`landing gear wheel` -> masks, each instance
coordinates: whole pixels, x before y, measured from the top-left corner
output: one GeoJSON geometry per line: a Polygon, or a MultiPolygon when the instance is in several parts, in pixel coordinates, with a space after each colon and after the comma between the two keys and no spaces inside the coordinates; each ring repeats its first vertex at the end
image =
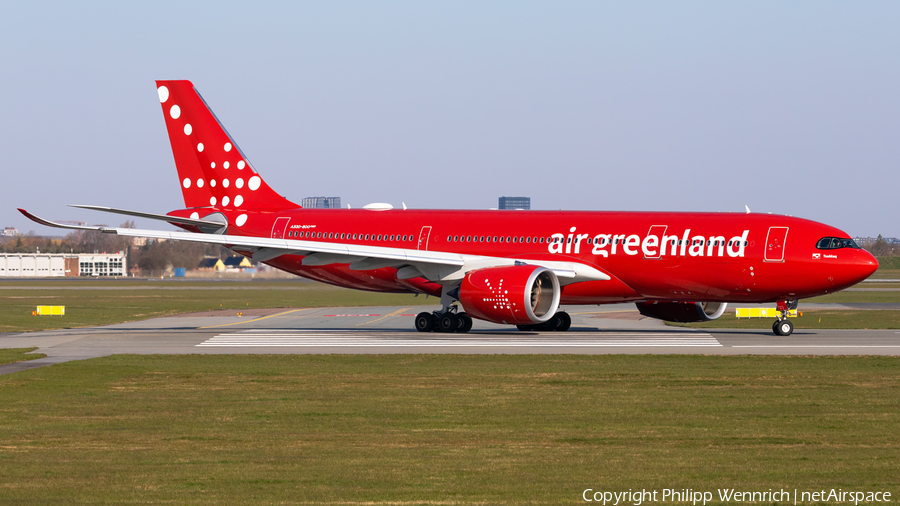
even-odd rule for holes
{"type": "Polygon", "coordinates": [[[471,329],[473,325],[473,319],[465,313],[459,313],[457,316],[458,322],[457,333],[468,333],[471,329]]]}
{"type": "Polygon", "coordinates": [[[431,313],[423,312],[417,315],[415,319],[415,326],[417,331],[422,332],[430,332],[434,330],[436,324],[434,316],[431,313]]]}
{"type": "Polygon", "coordinates": [[[571,326],[571,317],[565,312],[557,312],[556,317],[560,319],[560,323],[557,326],[555,330],[558,331],[567,331],[571,326]]]}
{"type": "Polygon", "coordinates": [[[456,332],[459,327],[458,319],[456,315],[452,313],[447,313],[439,317],[438,324],[438,331],[443,332],[449,333],[456,332]]]}
{"type": "Polygon", "coordinates": [[[548,331],[567,331],[571,325],[571,318],[567,313],[560,311],[555,314],[545,322],[537,325],[537,330],[548,331]]]}
{"type": "Polygon", "coordinates": [[[775,335],[782,336],[788,336],[792,334],[793,330],[793,324],[789,320],[785,319],[784,320],[776,321],[773,327],[773,331],[775,335]]]}

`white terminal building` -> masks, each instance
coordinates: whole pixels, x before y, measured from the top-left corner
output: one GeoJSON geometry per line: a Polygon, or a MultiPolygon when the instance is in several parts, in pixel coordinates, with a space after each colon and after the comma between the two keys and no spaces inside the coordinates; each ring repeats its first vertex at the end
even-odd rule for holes
{"type": "Polygon", "coordinates": [[[88,254],[57,254],[23,253],[0,254],[0,277],[94,277],[127,276],[126,257],[123,251],[118,253],[88,254]]]}

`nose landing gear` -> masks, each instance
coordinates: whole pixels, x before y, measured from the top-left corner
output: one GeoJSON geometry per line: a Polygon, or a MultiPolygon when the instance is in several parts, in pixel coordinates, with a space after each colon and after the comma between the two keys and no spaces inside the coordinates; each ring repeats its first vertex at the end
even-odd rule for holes
{"type": "Polygon", "coordinates": [[[775,335],[780,336],[789,336],[793,331],[793,325],[788,319],[779,320],[773,323],[773,331],[775,335]]]}
{"type": "Polygon", "coordinates": [[[773,333],[777,336],[788,336],[792,334],[794,327],[792,323],[787,318],[787,312],[796,309],[798,306],[798,300],[779,300],[777,303],[777,309],[779,313],[778,320],[775,321],[773,325],[773,333]]]}

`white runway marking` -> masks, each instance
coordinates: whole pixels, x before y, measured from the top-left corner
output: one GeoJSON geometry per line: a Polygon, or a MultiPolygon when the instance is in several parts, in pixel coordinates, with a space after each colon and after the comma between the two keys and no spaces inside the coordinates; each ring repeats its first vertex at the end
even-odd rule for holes
{"type": "Polygon", "coordinates": [[[252,330],[242,332],[219,334],[197,345],[199,347],[699,347],[719,347],[723,346],[709,333],[678,332],[662,333],[596,333],[572,335],[552,335],[518,336],[500,335],[488,336],[475,334],[470,336],[462,335],[429,334],[390,332],[373,334],[350,330],[313,330],[307,331],[285,330],[252,330]]]}
{"type": "Polygon", "coordinates": [[[900,345],[736,345],[732,348],[900,348],[900,345]]]}

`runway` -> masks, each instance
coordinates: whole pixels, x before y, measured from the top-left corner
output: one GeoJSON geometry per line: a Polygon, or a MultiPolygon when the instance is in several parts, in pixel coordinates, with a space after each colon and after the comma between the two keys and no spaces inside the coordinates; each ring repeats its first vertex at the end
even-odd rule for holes
{"type": "MultiPolygon", "coordinates": [[[[701,330],[667,326],[663,322],[642,317],[631,304],[566,307],[574,322],[569,332],[519,332],[514,327],[477,321],[469,334],[419,333],[412,329],[412,317],[419,312],[434,310],[434,306],[397,308],[393,307],[331,308],[256,310],[252,316],[223,311],[178,316],[100,327],[0,335],[0,348],[37,347],[47,358],[0,366],[0,375],[67,361],[119,354],[391,354],[399,353],[510,354],[693,354],[716,355],[756,354],[796,355],[900,355],[900,330],[797,330],[790,337],[777,337],[767,330],[705,329],[701,330]]],[[[807,305],[805,309],[848,309],[847,305],[807,305]]]]}

